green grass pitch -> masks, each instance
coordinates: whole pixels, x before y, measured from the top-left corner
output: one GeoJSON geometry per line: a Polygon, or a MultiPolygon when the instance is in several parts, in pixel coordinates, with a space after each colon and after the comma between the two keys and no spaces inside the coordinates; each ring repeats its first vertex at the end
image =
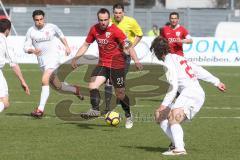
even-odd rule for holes
{"type": "MultiPolygon", "coordinates": [[[[41,73],[37,65],[21,65],[25,77],[31,89],[31,96],[26,96],[20,87],[17,79],[9,67],[5,67],[4,74],[8,82],[11,107],[0,114],[0,160],[103,160],[169,160],[173,159],[196,160],[240,160],[240,155],[239,151],[240,145],[240,105],[239,101],[240,95],[240,78],[239,67],[205,67],[212,73],[220,78],[226,84],[228,89],[226,93],[220,93],[213,85],[202,82],[201,83],[206,93],[206,100],[203,107],[192,122],[183,124],[186,147],[188,155],[179,157],[170,157],[162,156],[161,153],[167,149],[169,142],[158,125],[153,122],[152,117],[154,110],[160,103],[162,99],[161,97],[150,99],[138,99],[137,105],[132,107],[135,117],[134,127],[129,130],[124,128],[124,119],[117,128],[111,127],[106,125],[103,119],[92,120],[90,121],[72,122],[60,120],[55,114],[55,106],[61,99],[68,98],[74,102],[71,108],[72,113],[77,113],[89,109],[89,99],[87,98],[83,101],[79,101],[76,97],[69,95],[62,95],[52,90],[45,110],[46,116],[41,119],[35,119],[29,116],[30,112],[38,105],[40,92],[40,75],[41,73]]],[[[68,77],[68,82],[81,84],[81,72],[77,72],[68,77]]],[[[120,107],[116,109],[124,115],[120,107]]]]}

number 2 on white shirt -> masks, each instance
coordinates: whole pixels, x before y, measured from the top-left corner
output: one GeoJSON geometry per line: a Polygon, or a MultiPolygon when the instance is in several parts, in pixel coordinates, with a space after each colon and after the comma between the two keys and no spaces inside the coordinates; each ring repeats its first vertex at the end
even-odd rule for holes
{"type": "Polygon", "coordinates": [[[182,60],[181,59],[180,64],[185,67],[185,71],[186,73],[191,79],[195,77],[195,75],[192,69],[192,67],[187,64],[187,60],[182,60]]]}

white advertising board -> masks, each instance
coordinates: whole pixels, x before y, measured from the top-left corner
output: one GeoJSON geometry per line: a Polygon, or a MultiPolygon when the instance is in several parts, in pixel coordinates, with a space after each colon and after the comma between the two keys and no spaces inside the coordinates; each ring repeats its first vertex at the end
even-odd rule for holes
{"type": "MultiPolygon", "coordinates": [[[[226,39],[207,37],[194,37],[193,39],[194,43],[189,45],[184,45],[184,51],[185,57],[189,60],[194,62],[200,65],[217,66],[240,66],[240,39],[226,39]]],[[[8,39],[10,48],[14,50],[18,63],[37,63],[36,56],[28,54],[23,51],[23,45],[25,38],[24,36],[9,36],[8,39]]],[[[139,58],[141,62],[148,63],[159,63],[156,59],[152,54],[149,49],[153,38],[151,37],[143,37],[140,43],[135,48],[139,58]]],[[[72,51],[71,56],[64,56],[64,48],[61,44],[58,47],[62,54],[62,61],[68,60],[73,57],[76,53],[81,44],[85,41],[85,37],[67,37],[68,42],[72,51]]],[[[88,50],[85,57],[88,60],[97,60],[98,54],[98,48],[96,43],[93,43],[88,50]]]]}

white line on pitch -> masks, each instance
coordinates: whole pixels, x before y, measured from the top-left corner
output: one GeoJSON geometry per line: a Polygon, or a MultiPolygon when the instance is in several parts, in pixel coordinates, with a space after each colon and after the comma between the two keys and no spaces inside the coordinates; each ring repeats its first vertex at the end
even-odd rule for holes
{"type": "Polygon", "coordinates": [[[196,118],[205,119],[240,119],[240,117],[198,117],[196,118]]]}
{"type": "MultiPolygon", "coordinates": [[[[42,73],[40,69],[21,69],[22,72],[37,72],[42,73]]],[[[74,72],[74,73],[77,72],[77,73],[82,72],[80,73],[84,73],[87,71],[77,70],[75,71],[74,72]]],[[[7,71],[12,71],[12,69],[4,69],[3,71],[9,72],[7,71]]]]}
{"type": "MultiPolygon", "coordinates": [[[[240,95],[224,95],[224,96],[220,98],[239,98],[240,96],[240,95]]],[[[210,95],[206,95],[206,97],[217,97],[220,95],[216,94],[212,94],[210,95]]],[[[11,89],[8,91],[13,92],[24,92],[21,90],[15,90],[11,89]]],[[[32,89],[29,91],[34,92],[39,92],[42,90],[38,89],[32,89]]],[[[85,83],[83,87],[87,87],[87,83],[86,85],[85,83]]],[[[155,92],[154,95],[155,96],[157,96],[155,92]]],[[[63,95],[62,93],[61,95],[63,95]]],[[[160,94],[159,96],[161,96],[160,94]]],[[[141,99],[143,99],[142,97],[141,99]]],[[[150,99],[149,97],[148,99],[150,99]]],[[[149,93],[148,94],[149,96],[149,93]]]]}
{"type": "MultiPolygon", "coordinates": [[[[202,109],[213,110],[240,110],[240,108],[224,107],[204,107],[204,105],[202,109]]],[[[35,101],[13,101],[10,103],[19,104],[36,104],[39,102],[35,101]]],[[[137,108],[141,108],[154,107],[154,105],[135,105],[131,107],[137,108]]],[[[73,105],[80,106],[78,105],[85,106],[90,105],[90,103],[84,103],[81,102],[77,103],[72,103],[72,105],[73,105]]],[[[50,105],[54,105],[58,103],[59,102],[52,103],[54,102],[50,102],[46,104],[50,105]]]]}
{"type": "MultiPolygon", "coordinates": [[[[36,104],[40,102],[34,101],[13,101],[9,103],[22,104],[36,104]]],[[[82,105],[80,106],[86,105],[90,105],[86,103],[80,103],[82,102],[78,103],[72,103],[72,105],[79,105],[77,106],[82,105]]],[[[59,102],[54,103],[52,102],[50,102],[45,105],[55,105],[59,102]]]]}

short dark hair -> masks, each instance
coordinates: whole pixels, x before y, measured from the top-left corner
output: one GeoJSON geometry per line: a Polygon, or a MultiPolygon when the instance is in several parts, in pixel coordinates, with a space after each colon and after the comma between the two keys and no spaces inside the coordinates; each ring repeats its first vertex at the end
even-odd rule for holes
{"type": "Polygon", "coordinates": [[[168,54],[170,50],[169,48],[168,41],[164,38],[160,36],[161,37],[156,37],[152,42],[150,49],[151,53],[152,51],[154,55],[155,54],[156,57],[160,60],[162,60],[162,56],[165,55],[167,55],[168,54]]]}
{"type": "Polygon", "coordinates": [[[122,9],[124,12],[124,5],[121,3],[117,3],[113,5],[113,10],[118,9],[122,9]]]}
{"type": "Polygon", "coordinates": [[[100,13],[101,14],[107,13],[109,18],[110,18],[110,13],[108,9],[104,8],[100,8],[98,12],[97,11],[97,16],[98,18],[100,13]]]}
{"type": "Polygon", "coordinates": [[[170,19],[172,15],[176,15],[179,19],[179,13],[177,12],[171,12],[169,15],[169,19],[170,19]]]}
{"type": "Polygon", "coordinates": [[[165,25],[166,26],[170,26],[172,24],[170,22],[166,22],[165,25]]]}
{"type": "Polygon", "coordinates": [[[11,24],[10,20],[3,18],[5,19],[0,19],[0,32],[3,33],[8,29],[10,30],[11,28],[11,24]]]}
{"type": "Polygon", "coordinates": [[[40,10],[35,10],[34,12],[33,10],[32,17],[34,20],[34,17],[38,15],[42,15],[44,18],[45,14],[44,11],[40,10]]]}

